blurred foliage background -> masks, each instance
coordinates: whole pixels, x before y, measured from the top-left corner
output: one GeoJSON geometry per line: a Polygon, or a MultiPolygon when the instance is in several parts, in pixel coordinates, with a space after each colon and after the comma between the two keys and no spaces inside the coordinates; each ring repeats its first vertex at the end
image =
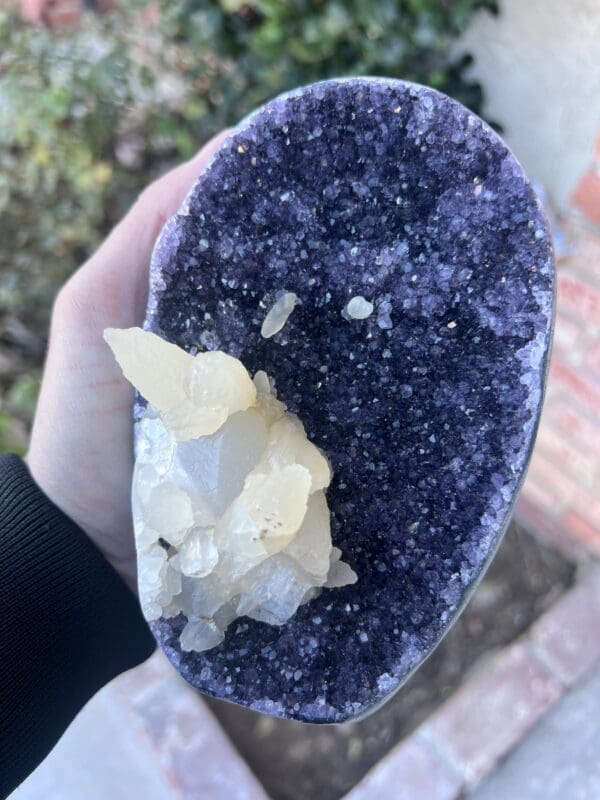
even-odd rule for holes
{"type": "Polygon", "coordinates": [[[182,0],[161,0],[151,3],[124,0],[117,8],[101,16],[87,9],[73,28],[55,29],[23,22],[15,5],[0,10],[0,450],[24,450],[35,403],[51,305],[58,288],[95,247],[145,184],[173,163],[192,155],[207,138],[277,93],[318,79],[353,74],[384,75],[417,81],[438,88],[478,111],[482,102],[480,87],[464,78],[469,59],[451,60],[451,46],[478,8],[496,9],[494,0],[182,0]]]}

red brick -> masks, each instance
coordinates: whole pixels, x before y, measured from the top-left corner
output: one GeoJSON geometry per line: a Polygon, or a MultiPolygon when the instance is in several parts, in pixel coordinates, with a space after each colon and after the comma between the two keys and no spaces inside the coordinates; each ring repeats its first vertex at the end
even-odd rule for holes
{"type": "Polygon", "coordinates": [[[564,507],[570,503],[572,498],[577,491],[577,487],[573,480],[557,465],[550,461],[536,448],[532,457],[527,476],[527,480],[531,480],[541,486],[544,486],[547,492],[554,498],[554,502],[564,507]]]}
{"type": "Polygon", "coordinates": [[[345,796],[344,800],[456,800],[461,794],[462,780],[442,762],[427,743],[421,741],[414,735],[395,748],[377,764],[351,792],[345,796]]]}
{"type": "Polygon", "coordinates": [[[547,487],[542,484],[538,483],[535,477],[527,477],[522,492],[522,496],[526,497],[529,501],[541,509],[547,514],[557,519],[559,518],[564,508],[564,503],[558,495],[549,491],[547,487]]]}
{"type": "Polygon", "coordinates": [[[468,784],[473,784],[489,773],[496,763],[516,744],[559,697],[562,691],[559,683],[545,671],[523,644],[518,643],[500,653],[496,658],[483,664],[475,675],[422,726],[425,736],[437,745],[463,773],[468,784]]]}
{"type": "Polygon", "coordinates": [[[582,280],[567,272],[559,272],[557,280],[557,303],[560,310],[567,308],[579,318],[584,320],[589,324],[597,327],[600,323],[600,292],[582,280]]]}
{"type": "Polygon", "coordinates": [[[583,489],[567,476],[556,465],[551,463],[540,453],[535,452],[516,510],[517,519],[529,530],[570,554],[585,555],[586,550],[593,553],[600,552],[599,542],[600,520],[600,500],[590,491],[583,489]]]}
{"type": "Polygon", "coordinates": [[[584,356],[584,362],[585,366],[596,378],[600,379],[600,342],[596,342],[592,346],[588,348],[584,356]]]}
{"type": "Polygon", "coordinates": [[[580,542],[574,540],[565,533],[564,529],[561,528],[557,519],[550,516],[544,508],[532,502],[527,494],[523,491],[517,502],[515,512],[515,519],[523,528],[537,538],[561,551],[565,556],[577,560],[586,558],[588,553],[580,542]]]}
{"type": "Polygon", "coordinates": [[[600,500],[596,495],[586,491],[580,487],[577,486],[571,498],[570,504],[572,509],[576,511],[590,524],[597,530],[600,530],[600,500]]]}
{"type": "Polygon", "coordinates": [[[596,224],[600,225],[600,175],[590,169],[584,176],[573,193],[571,204],[577,209],[590,221],[596,224]]]}
{"type": "Polygon", "coordinates": [[[589,229],[578,227],[573,232],[577,244],[576,249],[572,255],[564,259],[559,269],[579,276],[588,283],[600,290],[600,236],[589,229]]]}
{"type": "Polygon", "coordinates": [[[597,454],[589,451],[585,448],[568,440],[564,434],[562,435],[554,430],[548,425],[542,424],[536,440],[536,449],[542,453],[570,477],[586,486],[593,487],[594,479],[600,460],[597,454]]]}
{"type": "Polygon", "coordinates": [[[551,516],[545,508],[532,501],[529,495],[523,492],[518,499],[515,511],[515,520],[532,535],[563,553],[567,558],[578,561],[587,561],[596,552],[588,543],[579,536],[573,535],[565,527],[564,518],[551,516]]]}
{"type": "Polygon", "coordinates": [[[562,314],[557,315],[553,341],[553,358],[556,358],[559,354],[571,359],[574,353],[578,353],[580,349],[579,344],[584,335],[583,326],[579,323],[562,314]]]}
{"type": "Polygon", "coordinates": [[[560,385],[577,400],[581,403],[584,408],[594,415],[597,414],[600,407],[600,384],[597,383],[580,374],[571,367],[563,363],[557,359],[551,361],[549,379],[556,386],[560,385]]]}
{"type": "Polygon", "coordinates": [[[569,536],[581,542],[581,544],[591,551],[597,553],[600,557],[600,527],[593,525],[576,512],[571,511],[562,519],[562,524],[569,536]]]}
{"type": "Polygon", "coordinates": [[[570,686],[578,680],[595,665],[600,662],[600,569],[596,568],[585,576],[581,582],[566,594],[533,625],[530,635],[531,641],[545,663],[549,665],[565,684],[570,686]]]}
{"type": "Polygon", "coordinates": [[[600,454],[600,420],[596,423],[582,413],[576,405],[571,402],[562,399],[547,403],[543,418],[542,425],[550,425],[555,426],[566,433],[575,441],[592,453],[600,454]]]}

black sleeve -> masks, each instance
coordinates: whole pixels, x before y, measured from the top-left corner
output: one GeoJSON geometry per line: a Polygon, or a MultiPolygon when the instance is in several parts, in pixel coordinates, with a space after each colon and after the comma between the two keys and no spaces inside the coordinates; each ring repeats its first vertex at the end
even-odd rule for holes
{"type": "Polygon", "coordinates": [[[83,705],[103,686],[120,673],[140,663],[152,653],[155,643],[141,613],[137,599],[85,534],[43,494],[32,479],[25,464],[15,455],[2,455],[0,459],[0,798],[4,798],[43,760],[83,705]]]}

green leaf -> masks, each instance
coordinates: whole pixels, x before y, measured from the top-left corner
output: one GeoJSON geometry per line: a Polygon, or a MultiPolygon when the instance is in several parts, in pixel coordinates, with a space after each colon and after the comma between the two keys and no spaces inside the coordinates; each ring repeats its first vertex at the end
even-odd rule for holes
{"type": "Polygon", "coordinates": [[[12,412],[28,423],[32,421],[36,405],[39,392],[40,381],[38,376],[26,373],[18,378],[9,390],[7,396],[7,403],[12,412]]]}

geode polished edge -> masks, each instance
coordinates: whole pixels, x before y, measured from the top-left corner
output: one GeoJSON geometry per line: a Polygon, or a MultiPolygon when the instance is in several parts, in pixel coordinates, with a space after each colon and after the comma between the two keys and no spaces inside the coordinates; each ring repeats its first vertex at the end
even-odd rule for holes
{"type": "Polygon", "coordinates": [[[302,420],[310,438],[328,454],[335,475],[328,492],[333,539],[359,577],[355,585],[320,594],[280,628],[242,618],[230,626],[224,643],[206,653],[182,652],[179,645],[184,616],[151,623],[158,643],[183,677],[203,692],[272,715],[319,723],[340,722],[367,714],[394,693],[439,642],[474,589],[504,533],[528,461],[541,408],[553,318],[554,275],[551,241],[541,207],[520,165],[496,134],[462,105],[426,87],[394,80],[358,78],[321,82],[278,97],[242,121],[197,180],[178,214],[167,222],[153,252],[146,328],[188,350],[221,349],[240,359],[252,373],[262,369],[275,379],[279,396],[302,420]],[[283,330],[268,340],[259,333],[267,310],[280,290],[296,293],[300,301],[283,330]],[[363,296],[375,306],[367,319],[349,319],[340,312],[354,296],[363,296]]]}

